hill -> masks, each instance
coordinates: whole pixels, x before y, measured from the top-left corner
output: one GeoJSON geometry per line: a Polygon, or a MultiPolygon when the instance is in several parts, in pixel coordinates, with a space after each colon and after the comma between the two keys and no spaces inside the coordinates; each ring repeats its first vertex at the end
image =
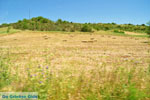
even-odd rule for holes
{"type": "Polygon", "coordinates": [[[19,22],[7,24],[5,23],[1,25],[0,26],[0,27],[4,27],[11,26],[15,29],[27,30],[40,31],[64,31],[71,32],[78,31],[87,32],[103,30],[108,31],[106,30],[111,30],[115,32],[125,32],[123,31],[135,32],[146,33],[146,30],[148,26],[144,25],[146,24],[139,25],[127,24],[123,24],[119,25],[121,24],[111,23],[75,23],[67,21],[64,21],[60,19],[56,20],[58,21],[53,21],[49,19],[45,18],[41,16],[37,17],[34,17],[30,19],[25,19],[17,21],[19,22]]]}

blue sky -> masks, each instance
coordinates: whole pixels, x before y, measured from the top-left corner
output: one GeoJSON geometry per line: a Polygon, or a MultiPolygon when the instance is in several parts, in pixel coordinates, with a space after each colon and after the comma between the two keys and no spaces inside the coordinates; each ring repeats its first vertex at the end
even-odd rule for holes
{"type": "Polygon", "coordinates": [[[24,18],[29,18],[29,8],[30,10],[30,16],[33,17],[42,16],[50,19],[54,21],[55,21],[60,18],[64,20],[75,22],[79,22],[83,23],[86,22],[99,23],[97,22],[105,23],[109,23],[114,22],[120,24],[130,23],[135,24],[144,24],[150,20],[150,0],[0,0],[0,24],[3,23],[10,23],[15,22],[24,18]]]}

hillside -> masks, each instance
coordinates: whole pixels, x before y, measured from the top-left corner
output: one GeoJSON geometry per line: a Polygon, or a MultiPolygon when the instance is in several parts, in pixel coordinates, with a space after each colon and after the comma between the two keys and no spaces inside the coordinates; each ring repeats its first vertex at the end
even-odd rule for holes
{"type": "Polygon", "coordinates": [[[30,19],[26,19],[20,20],[19,21],[15,23],[5,24],[5,23],[1,25],[0,26],[0,27],[4,27],[11,26],[15,29],[27,30],[46,31],[61,31],[72,32],[77,31],[88,32],[95,31],[104,30],[106,31],[111,30],[115,32],[122,32],[126,31],[135,32],[146,33],[147,26],[144,24],[140,25],[126,24],[121,24],[121,25],[114,23],[75,23],[61,20],[61,19],[56,20],[58,21],[53,21],[49,19],[45,18],[44,18],[41,16],[37,17],[34,17],[30,19]]]}

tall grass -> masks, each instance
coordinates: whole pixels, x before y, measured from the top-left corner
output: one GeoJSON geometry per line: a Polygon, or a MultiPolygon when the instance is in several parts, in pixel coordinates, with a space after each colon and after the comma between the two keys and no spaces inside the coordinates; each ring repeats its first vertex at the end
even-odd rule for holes
{"type": "MultiPolygon", "coordinates": [[[[5,54],[5,56],[3,54],[1,54],[1,52],[0,52],[0,91],[3,87],[10,85],[11,82],[11,74],[10,73],[9,67],[10,67],[9,55],[8,54],[5,54]]],[[[0,50],[1,51],[1,50],[0,50]]]]}
{"type": "MultiPolygon", "coordinates": [[[[114,66],[113,70],[109,71],[108,72],[105,65],[104,65],[97,68],[88,72],[88,71],[84,70],[80,72],[78,72],[79,75],[75,76],[72,74],[73,70],[65,69],[61,71],[63,72],[57,73],[51,73],[52,67],[43,65],[39,65],[33,64],[37,67],[35,68],[32,66],[25,71],[29,74],[27,74],[27,78],[22,79],[19,75],[14,77],[19,77],[18,83],[19,82],[24,85],[20,88],[15,88],[13,91],[28,92],[38,92],[39,96],[39,100],[72,100],[70,99],[79,100],[146,100],[150,99],[149,88],[150,90],[149,82],[145,80],[150,80],[149,76],[150,74],[150,68],[149,66],[146,74],[144,69],[136,68],[134,67],[127,70],[125,67],[120,67],[114,66]]],[[[0,76],[1,76],[0,88],[1,90],[7,85],[11,85],[9,70],[8,64],[4,64],[9,61],[3,60],[3,62],[1,58],[1,72],[0,76]]],[[[14,85],[18,87],[20,86],[14,85]]]]}

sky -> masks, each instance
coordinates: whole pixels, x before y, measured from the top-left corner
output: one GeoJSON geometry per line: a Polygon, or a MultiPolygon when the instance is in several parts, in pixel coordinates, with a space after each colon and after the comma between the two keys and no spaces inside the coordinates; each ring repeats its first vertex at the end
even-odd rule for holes
{"type": "Polygon", "coordinates": [[[25,18],[28,19],[33,17],[42,16],[51,20],[55,21],[58,19],[66,20],[72,22],[89,23],[87,22],[96,23],[110,23],[114,22],[118,24],[129,24],[127,23],[136,24],[146,24],[150,19],[150,0],[0,0],[0,24],[5,23],[11,23],[16,22],[25,18]],[[30,18],[29,15],[29,10],[30,12],[30,18]]]}

